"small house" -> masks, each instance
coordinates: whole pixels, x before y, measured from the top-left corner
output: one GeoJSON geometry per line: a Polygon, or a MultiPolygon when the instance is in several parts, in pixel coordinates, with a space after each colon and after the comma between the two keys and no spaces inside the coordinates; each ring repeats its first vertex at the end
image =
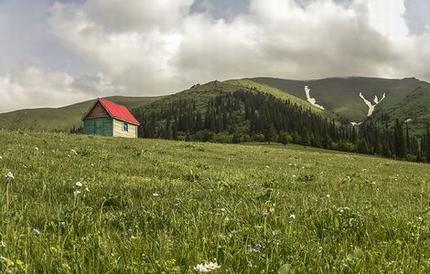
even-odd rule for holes
{"type": "Polygon", "coordinates": [[[96,135],[116,137],[134,138],[138,138],[138,127],[141,125],[125,106],[117,104],[103,98],[99,98],[89,111],[83,118],[83,133],[87,135],[96,135]]]}

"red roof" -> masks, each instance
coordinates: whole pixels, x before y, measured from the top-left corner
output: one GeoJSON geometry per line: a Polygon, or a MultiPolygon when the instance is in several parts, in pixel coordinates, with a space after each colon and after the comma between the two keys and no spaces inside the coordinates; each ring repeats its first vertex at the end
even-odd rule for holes
{"type": "Polygon", "coordinates": [[[105,99],[101,98],[98,99],[98,100],[106,110],[112,118],[113,118],[126,122],[139,126],[140,124],[138,121],[130,112],[125,106],[117,104],[105,99]]]}

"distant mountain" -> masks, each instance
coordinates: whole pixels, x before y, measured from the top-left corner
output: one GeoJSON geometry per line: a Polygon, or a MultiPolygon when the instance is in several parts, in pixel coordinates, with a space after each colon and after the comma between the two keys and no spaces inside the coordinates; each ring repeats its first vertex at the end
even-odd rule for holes
{"type": "Polygon", "coordinates": [[[427,85],[423,85],[417,88],[410,93],[404,98],[396,103],[379,109],[375,112],[374,117],[377,120],[381,120],[388,119],[392,123],[396,118],[403,122],[407,122],[410,128],[416,133],[424,133],[426,128],[426,124],[430,122],[430,87],[427,83],[427,85]]]}
{"type": "Polygon", "coordinates": [[[415,121],[424,122],[430,121],[427,105],[430,105],[430,84],[413,78],[397,79],[389,79],[358,77],[349,77],[345,78],[331,78],[316,80],[301,81],[270,78],[254,78],[250,80],[276,88],[284,92],[306,100],[305,86],[309,88],[311,97],[313,98],[328,111],[335,113],[351,122],[360,122],[366,119],[368,115],[369,109],[364,100],[365,99],[374,106],[376,97],[378,102],[384,98],[380,103],[376,105],[374,113],[385,113],[393,116],[389,118],[398,118],[404,120],[411,119],[415,121]],[[422,106],[418,112],[415,108],[418,105],[422,106]]]}
{"type": "Polygon", "coordinates": [[[249,79],[239,79],[237,80],[230,80],[222,82],[218,81],[214,81],[204,84],[197,84],[188,89],[175,94],[162,97],[160,97],[149,104],[142,106],[142,108],[156,110],[165,105],[180,100],[188,100],[193,99],[196,103],[197,107],[201,109],[206,108],[208,101],[218,95],[234,92],[238,90],[251,90],[273,96],[283,100],[287,100],[296,105],[305,109],[309,109],[313,112],[326,117],[332,117],[332,113],[323,111],[311,105],[307,101],[278,89],[249,79]]]}
{"type": "MultiPolygon", "coordinates": [[[[172,95],[156,97],[109,97],[112,101],[123,104],[136,113],[151,109],[157,109],[170,102],[192,98],[195,100],[197,107],[204,109],[211,98],[220,94],[233,92],[239,89],[252,90],[274,96],[280,99],[289,101],[300,107],[307,109],[324,117],[347,123],[360,123],[367,119],[371,109],[373,119],[389,121],[391,126],[396,118],[402,121],[410,120],[410,127],[412,131],[422,132],[426,123],[430,121],[430,84],[414,78],[396,79],[388,79],[361,77],[349,77],[345,78],[331,78],[316,80],[291,80],[272,78],[253,78],[210,82],[206,84],[197,84],[189,89],[172,95]]],[[[94,100],[59,108],[29,109],[0,114],[0,128],[11,129],[20,129],[42,131],[70,131],[70,129],[79,127],[81,123],[80,119],[94,101],[94,100]]]]}
{"type": "MultiPolygon", "coordinates": [[[[106,98],[112,101],[126,106],[135,114],[150,109],[156,110],[171,102],[182,100],[194,99],[199,108],[205,108],[210,99],[220,94],[230,93],[240,89],[251,89],[278,97],[278,98],[287,99],[296,104],[305,108],[309,108],[321,115],[329,115],[310,105],[306,101],[272,87],[249,80],[232,80],[224,82],[215,81],[204,84],[197,84],[190,88],[181,92],[171,95],[155,97],[131,97],[115,96],[106,98]]],[[[54,132],[68,132],[81,126],[81,118],[85,114],[95,101],[95,99],[63,107],[57,108],[48,108],[26,109],[0,114],[0,129],[39,131],[54,132]]]]}
{"type": "MultiPolygon", "coordinates": [[[[180,140],[208,141],[230,143],[261,141],[302,144],[308,146],[392,157],[417,161],[430,161],[430,133],[425,133],[426,125],[430,120],[430,84],[413,78],[399,79],[387,79],[356,77],[302,81],[267,78],[261,78],[215,81],[204,84],[197,84],[186,90],[175,94],[157,97],[108,97],[111,101],[125,105],[144,124],[140,129],[139,136],[180,140]],[[405,123],[410,131],[406,135],[405,123]]],[[[14,130],[75,132],[80,130],[82,116],[88,111],[94,100],[59,108],[30,109],[0,114],[0,128],[14,130]]]]}

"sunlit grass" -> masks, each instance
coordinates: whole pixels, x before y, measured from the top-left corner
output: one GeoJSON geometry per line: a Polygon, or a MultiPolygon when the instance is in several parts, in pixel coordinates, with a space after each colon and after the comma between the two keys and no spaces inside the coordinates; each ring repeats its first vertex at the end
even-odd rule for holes
{"type": "Polygon", "coordinates": [[[128,140],[54,134],[32,134],[0,132],[0,272],[91,273],[170,273],[195,272],[211,266],[219,273],[272,273],[282,269],[283,273],[355,272],[426,272],[430,267],[429,166],[347,154],[278,146],[225,145],[148,140],[128,140]],[[6,178],[9,171],[14,178],[6,178]]]}

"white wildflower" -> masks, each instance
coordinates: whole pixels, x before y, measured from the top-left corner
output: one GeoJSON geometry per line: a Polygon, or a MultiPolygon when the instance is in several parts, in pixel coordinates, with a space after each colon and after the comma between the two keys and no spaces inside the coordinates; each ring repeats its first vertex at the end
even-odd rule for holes
{"type": "Polygon", "coordinates": [[[41,235],[41,232],[36,228],[35,227],[32,231],[34,235],[39,236],[41,235]]]}
{"type": "Polygon", "coordinates": [[[76,182],[75,186],[79,188],[83,186],[83,184],[79,181],[77,182],[76,182]]]}
{"type": "Polygon", "coordinates": [[[331,197],[330,193],[329,195],[328,193],[326,196],[327,199],[330,199],[331,197]]]}
{"type": "Polygon", "coordinates": [[[153,193],[152,195],[155,197],[159,197],[161,195],[158,193],[153,193]]]}
{"type": "Polygon", "coordinates": [[[78,154],[76,150],[75,149],[71,149],[71,152],[76,155],[78,154]]]}
{"type": "Polygon", "coordinates": [[[14,180],[15,178],[12,172],[10,171],[6,174],[5,178],[7,182],[14,180]]]}
{"type": "Polygon", "coordinates": [[[220,268],[221,266],[216,263],[218,262],[209,262],[211,263],[203,264],[197,264],[194,268],[195,271],[199,273],[209,273],[215,270],[220,268]]]}
{"type": "Polygon", "coordinates": [[[211,272],[204,266],[206,265],[201,264],[197,264],[194,268],[195,271],[199,273],[206,273],[211,272]]]}
{"type": "Polygon", "coordinates": [[[372,185],[376,185],[376,182],[374,181],[371,182],[372,185]]]}
{"type": "Polygon", "coordinates": [[[0,241],[0,247],[4,248],[5,246],[6,248],[6,245],[4,241],[0,241]]]}
{"type": "Polygon", "coordinates": [[[291,214],[289,217],[290,219],[295,220],[296,219],[296,215],[295,214],[291,214]]]}
{"type": "Polygon", "coordinates": [[[249,245],[249,251],[255,253],[259,253],[263,247],[263,245],[259,243],[258,243],[253,246],[249,245]]]}
{"type": "Polygon", "coordinates": [[[87,186],[85,189],[86,192],[90,192],[89,188],[87,186]]]}
{"type": "Polygon", "coordinates": [[[81,192],[80,190],[75,190],[74,193],[75,196],[77,196],[82,193],[81,192]]]}
{"type": "Polygon", "coordinates": [[[0,160],[4,159],[2,158],[4,157],[0,156],[0,160]]]}
{"type": "Polygon", "coordinates": [[[34,150],[39,151],[39,148],[37,147],[34,148],[36,149],[34,150]]]}

